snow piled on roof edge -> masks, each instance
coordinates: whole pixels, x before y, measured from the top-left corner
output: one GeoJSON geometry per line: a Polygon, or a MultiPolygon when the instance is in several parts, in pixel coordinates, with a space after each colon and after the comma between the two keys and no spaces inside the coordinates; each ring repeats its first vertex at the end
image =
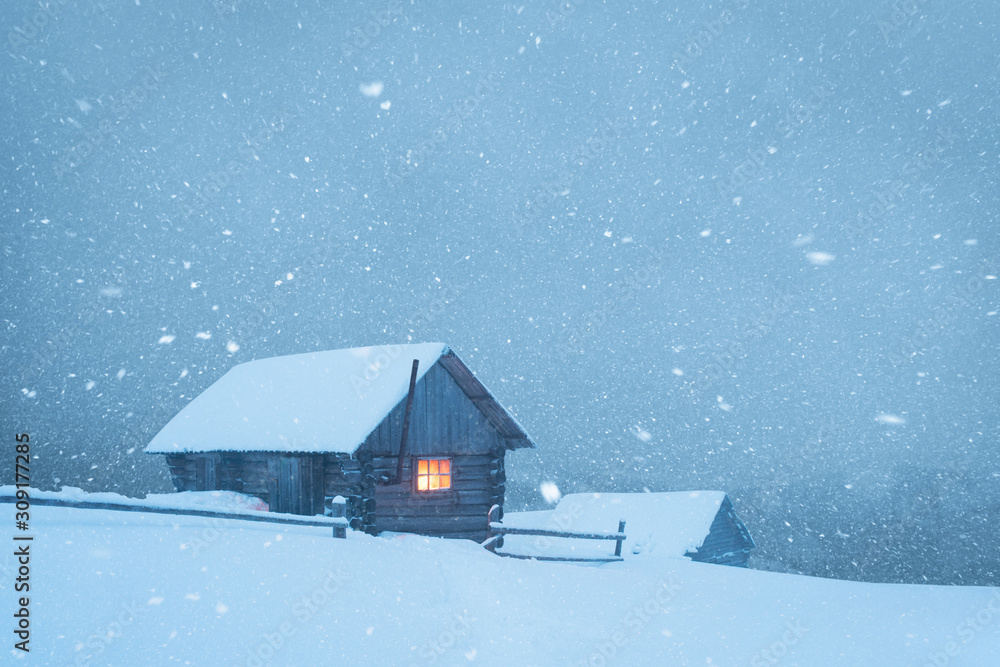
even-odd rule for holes
{"type": "Polygon", "coordinates": [[[144,453],[161,455],[170,454],[224,452],[339,453],[352,454],[407,393],[411,366],[403,359],[419,358],[418,382],[450,349],[447,344],[431,343],[359,347],[258,359],[236,365],[176,414],[147,445],[144,453]],[[393,356],[388,352],[401,347],[401,352],[393,356]]]}

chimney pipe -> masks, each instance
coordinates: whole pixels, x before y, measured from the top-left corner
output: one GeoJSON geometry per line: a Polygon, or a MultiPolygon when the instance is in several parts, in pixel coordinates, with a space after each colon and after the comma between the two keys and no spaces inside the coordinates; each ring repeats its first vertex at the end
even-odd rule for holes
{"type": "Polygon", "coordinates": [[[396,475],[396,482],[402,484],[403,471],[404,463],[407,452],[407,443],[409,424],[412,408],[419,362],[418,358],[413,360],[409,385],[409,389],[404,414],[397,466],[396,475]]]}

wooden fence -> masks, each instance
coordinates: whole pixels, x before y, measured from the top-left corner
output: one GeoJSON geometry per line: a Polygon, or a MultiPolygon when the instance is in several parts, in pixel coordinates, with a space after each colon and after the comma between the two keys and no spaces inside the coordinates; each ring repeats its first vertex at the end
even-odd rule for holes
{"type": "Polygon", "coordinates": [[[500,556],[522,559],[530,559],[542,561],[581,562],[594,562],[598,563],[622,561],[621,552],[622,544],[626,537],[624,532],[626,521],[620,520],[617,532],[585,533],[532,528],[520,528],[512,526],[506,526],[494,519],[500,509],[499,505],[494,505],[489,511],[487,519],[488,523],[487,539],[481,544],[488,550],[500,556]],[[503,535],[521,535],[594,540],[614,540],[616,543],[614,555],[605,557],[570,557],[527,555],[510,553],[496,550],[503,546],[503,535]]]}
{"type": "MultiPolygon", "coordinates": [[[[346,538],[347,520],[342,516],[322,517],[301,517],[265,512],[227,512],[207,509],[175,508],[121,503],[45,498],[29,498],[30,506],[52,506],[79,509],[120,511],[218,518],[291,525],[324,527],[333,529],[333,537],[346,538]]],[[[0,503],[17,503],[17,497],[4,495],[0,499],[0,503]]],[[[342,511],[344,503],[334,503],[332,508],[333,512],[342,511]]]]}

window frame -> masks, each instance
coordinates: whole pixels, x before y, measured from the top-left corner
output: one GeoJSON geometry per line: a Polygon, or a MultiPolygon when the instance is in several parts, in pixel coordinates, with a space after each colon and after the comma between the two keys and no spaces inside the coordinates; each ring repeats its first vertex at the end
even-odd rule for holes
{"type": "MultiPolygon", "coordinates": [[[[413,494],[421,496],[432,496],[449,495],[453,493],[454,487],[454,477],[455,471],[454,462],[451,456],[421,456],[412,458],[411,490],[413,494]],[[418,469],[420,461],[447,461],[449,464],[449,486],[445,488],[432,489],[422,490],[418,489],[418,480],[419,474],[418,469]]],[[[431,472],[426,474],[429,480],[431,472]]],[[[436,475],[440,476],[440,472],[436,475]]]]}

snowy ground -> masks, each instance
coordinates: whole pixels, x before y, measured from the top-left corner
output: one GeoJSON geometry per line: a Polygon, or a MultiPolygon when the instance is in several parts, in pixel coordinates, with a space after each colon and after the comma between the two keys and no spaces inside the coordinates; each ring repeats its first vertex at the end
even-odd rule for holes
{"type": "MultiPolygon", "coordinates": [[[[241,521],[35,506],[31,570],[32,651],[26,664],[125,665],[189,664],[194,665],[427,665],[431,664],[532,665],[991,665],[1000,664],[1000,589],[861,584],[723,567],[676,560],[634,558],[599,567],[501,559],[471,543],[402,535],[375,537],[350,532],[347,540],[334,540],[326,528],[290,527],[241,521]]],[[[13,557],[5,549],[2,593],[9,602],[13,557]]]]}

